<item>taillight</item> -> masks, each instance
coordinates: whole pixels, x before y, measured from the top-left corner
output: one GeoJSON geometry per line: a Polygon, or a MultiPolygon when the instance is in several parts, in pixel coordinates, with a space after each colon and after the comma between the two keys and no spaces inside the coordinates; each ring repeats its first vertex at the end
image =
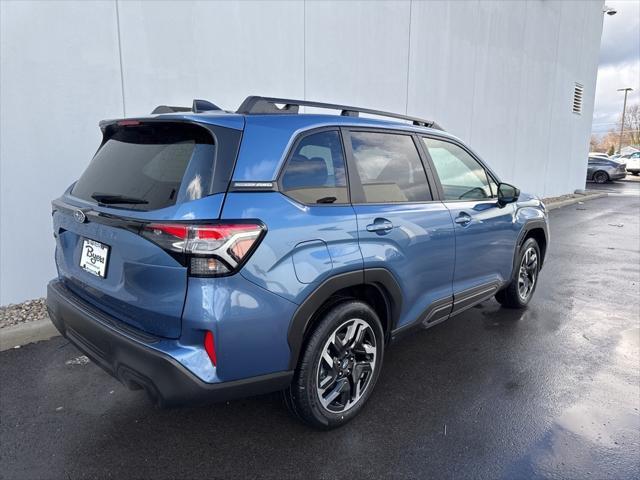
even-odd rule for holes
{"type": "Polygon", "coordinates": [[[142,235],[170,252],[187,255],[191,275],[202,276],[228,275],[237,271],[248,258],[261,238],[265,229],[264,225],[257,223],[223,223],[208,225],[199,225],[180,223],[151,223],[144,226],[141,233],[142,235]]]}

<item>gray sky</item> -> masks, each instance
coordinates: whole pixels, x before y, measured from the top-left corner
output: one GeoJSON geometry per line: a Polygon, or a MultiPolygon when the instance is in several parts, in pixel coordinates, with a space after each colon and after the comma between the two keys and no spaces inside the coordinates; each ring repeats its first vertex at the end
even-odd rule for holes
{"type": "Polygon", "coordinates": [[[595,105],[592,132],[597,133],[605,133],[615,127],[621,113],[624,93],[615,91],[620,88],[632,87],[635,91],[629,93],[627,105],[640,103],[640,0],[606,0],[606,5],[614,8],[619,12],[614,16],[604,15],[604,20],[595,101],[595,105]]]}

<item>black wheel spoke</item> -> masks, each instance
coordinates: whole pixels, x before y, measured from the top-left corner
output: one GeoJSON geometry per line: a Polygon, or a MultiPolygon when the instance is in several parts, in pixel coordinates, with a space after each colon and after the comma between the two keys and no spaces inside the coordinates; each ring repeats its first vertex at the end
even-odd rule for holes
{"type": "Polygon", "coordinates": [[[331,369],[324,377],[320,379],[318,383],[320,388],[324,389],[325,390],[329,389],[335,384],[338,377],[337,371],[336,373],[334,369],[331,369]]]}
{"type": "Polygon", "coordinates": [[[354,352],[365,354],[366,353],[364,349],[363,342],[366,333],[367,333],[365,329],[360,329],[356,338],[354,342],[353,349],[354,352]]]}
{"type": "Polygon", "coordinates": [[[352,374],[352,378],[355,384],[364,374],[372,372],[372,367],[370,363],[365,361],[356,363],[353,369],[352,374]]]}
{"type": "Polygon", "coordinates": [[[344,378],[339,381],[340,397],[340,402],[343,406],[347,406],[351,402],[352,398],[352,388],[351,383],[348,378],[344,378]]]}
{"type": "Polygon", "coordinates": [[[344,352],[346,347],[345,346],[342,339],[341,340],[337,334],[336,333],[335,338],[335,339],[333,344],[338,355],[342,355],[344,352]]]}

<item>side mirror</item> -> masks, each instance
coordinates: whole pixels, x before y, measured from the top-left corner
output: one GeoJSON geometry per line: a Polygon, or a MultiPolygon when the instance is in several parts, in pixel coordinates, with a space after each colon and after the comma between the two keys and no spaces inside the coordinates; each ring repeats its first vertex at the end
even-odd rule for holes
{"type": "Polygon", "coordinates": [[[498,204],[502,206],[507,204],[512,203],[517,201],[520,194],[520,190],[514,186],[506,183],[500,183],[498,186],[498,204]]]}

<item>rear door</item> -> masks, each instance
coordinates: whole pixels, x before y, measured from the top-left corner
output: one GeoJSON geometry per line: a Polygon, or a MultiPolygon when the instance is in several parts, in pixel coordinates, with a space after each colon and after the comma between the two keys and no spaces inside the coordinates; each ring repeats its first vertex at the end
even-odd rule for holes
{"type": "Polygon", "coordinates": [[[515,247],[520,226],[515,220],[515,204],[499,205],[497,201],[497,184],[491,173],[467,150],[461,145],[445,139],[421,137],[439,180],[443,202],[450,212],[454,223],[456,243],[455,270],[453,282],[454,304],[454,311],[460,310],[484,297],[491,296],[511,276],[515,247]]]}
{"type": "Polygon", "coordinates": [[[217,134],[203,127],[184,123],[150,123],[125,121],[106,128],[102,145],[81,177],[62,197],[53,203],[53,221],[56,240],[56,260],[59,276],[72,291],[116,319],[149,333],[170,338],[180,337],[182,311],[186,294],[188,269],[179,255],[170,253],[142,234],[142,227],[150,222],[174,220],[202,220],[218,218],[224,194],[216,194],[219,189],[226,189],[241,132],[220,127],[217,134]],[[221,165],[231,161],[228,168],[221,165]]]}
{"type": "Polygon", "coordinates": [[[351,129],[344,131],[349,160],[349,174],[353,204],[357,218],[359,242],[366,268],[386,268],[391,272],[401,287],[404,297],[399,321],[396,327],[401,328],[418,319],[428,323],[435,323],[446,318],[451,309],[454,256],[454,238],[452,221],[447,208],[439,201],[434,200],[417,144],[418,138],[409,133],[393,131],[351,129]]]}

